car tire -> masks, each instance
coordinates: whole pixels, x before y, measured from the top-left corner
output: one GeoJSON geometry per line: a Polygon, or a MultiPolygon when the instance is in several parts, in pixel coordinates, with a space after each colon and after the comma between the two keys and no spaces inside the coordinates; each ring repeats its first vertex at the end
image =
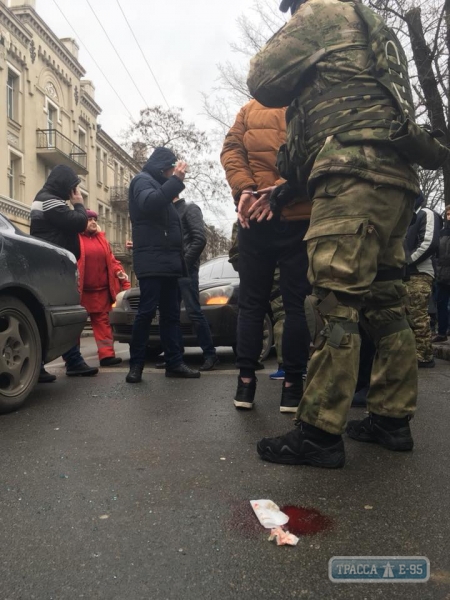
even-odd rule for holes
{"type": "Polygon", "coordinates": [[[263,342],[261,355],[259,360],[263,361],[267,359],[270,353],[271,349],[273,345],[273,328],[272,321],[269,315],[270,314],[266,314],[264,319],[263,330],[263,342]]]}
{"type": "Polygon", "coordinates": [[[42,353],[40,334],[35,320],[29,310],[23,302],[11,296],[1,296],[0,301],[0,414],[11,412],[20,408],[37,383],[41,367],[42,353]]]}

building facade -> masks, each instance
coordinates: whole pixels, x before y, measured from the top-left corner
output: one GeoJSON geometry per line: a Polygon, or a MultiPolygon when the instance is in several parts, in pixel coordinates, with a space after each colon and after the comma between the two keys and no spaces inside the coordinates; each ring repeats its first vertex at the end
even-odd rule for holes
{"type": "Polygon", "coordinates": [[[78,46],[73,38],[59,39],[39,16],[35,9],[35,0],[0,0],[0,87],[4,90],[0,97],[0,211],[24,231],[29,232],[30,207],[36,193],[42,186],[52,168],[58,164],[65,164],[73,168],[81,180],[80,187],[86,206],[98,212],[100,224],[119,259],[130,272],[131,265],[130,253],[125,249],[125,241],[131,237],[127,202],[129,181],[140,170],[138,164],[97,124],[101,109],[95,100],[95,86],[85,78],[85,71],[78,59],[78,46]]]}

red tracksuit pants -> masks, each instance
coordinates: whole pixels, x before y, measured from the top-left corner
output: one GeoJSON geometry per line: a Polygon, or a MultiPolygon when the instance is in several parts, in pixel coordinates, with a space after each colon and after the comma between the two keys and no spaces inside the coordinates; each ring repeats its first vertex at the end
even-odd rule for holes
{"type": "Polygon", "coordinates": [[[81,303],[86,309],[90,316],[91,323],[98,350],[98,355],[100,360],[106,358],[115,356],[112,329],[109,320],[109,312],[111,309],[111,300],[108,290],[101,290],[84,292],[82,296],[81,303]]]}
{"type": "Polygon", "coordinates": [[[103,312],[101,313],[90,313],[90,318],[94,336],[97,346],[99,359],[110,357],[114,357],[115,355],[113,344],[113,338],[112,329],[109,320],[109,312],[103,312]]]}

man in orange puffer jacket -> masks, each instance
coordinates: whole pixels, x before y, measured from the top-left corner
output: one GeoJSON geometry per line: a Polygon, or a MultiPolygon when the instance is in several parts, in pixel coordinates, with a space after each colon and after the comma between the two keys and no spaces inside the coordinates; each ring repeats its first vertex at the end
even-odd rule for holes
{"type": "Polygon", "coordinates": [[[100,366],[104,367],[116,365],[122,362],[121,358],[115,356],[112,331],[109,319],[109,313],[115,300],[117,292],[121,289],[129,289],[131,286],[121,264],[114,256],[103,232],[99,231],[97,223],[97,212],[87,209],[88,223],[85,231],[79,235],[80,243],[80,257],[78,261],[79,277],[79,285],[81,297],[80,303],[89,313],[94,336],[97,344],[100,366]]]}
{"type": "Polygon", "coordinates": [[[262,346],[263,322],[269,301],[275,268],[278,264],[280,271],[280,285],[286,316],[283,338],[283,360],[285,372],[280,411],[295,413],[303,393],[302,375],[306,372],[310,339],[304,312],[304,300],[310,289],[307,277],[308,262],[304,237],[309,226],[310,202],[295,202],[283,208],[280,213],[269,220],[266,214],[256,214],[256,218],[249,218],[248,210],[255,201],[255,192],[284,182],[277,170],[276,164],[279,147],[286,141],[285,109],[266,108],[255,100],[250,100],[239,112],[233,125],[226,136],[221,155],[221,161],[237,207],[239,222],[238,232],[240,285],[237,342],[237,365],[240,370],[234,404],[238,409],[252,409],[256,388],[255,372],[262,346]]]}

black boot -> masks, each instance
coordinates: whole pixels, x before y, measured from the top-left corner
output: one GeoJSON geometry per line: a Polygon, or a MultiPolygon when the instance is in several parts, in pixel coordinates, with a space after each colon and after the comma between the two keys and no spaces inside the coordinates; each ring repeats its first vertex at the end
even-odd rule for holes
{"type": "Polygon", "coordinates": [[[98,367],[90,367],[84,360],[81,362],[74,366],[66,366],[66,375],[70,377],[75,376],[80,376],[84,377],[97,375],[98,371],[98,367]]]}
{"type": "Polygon", "coordinates": [[[107,357],[100,360],[100,365],[101,367],[105,367],[114,366],[119,364],[122,362],[122,358],[113,356],[114,357],[107,357]]]}
{"type": "Polygon", "coordinates": [[[370,386],[366,386],[355,392],[355,393],[352,400],[351,407],[366,407],[367,403],[367,398],[370,386]]]}
{"type": "Polygon", "coordinates": [[[181,362],[181,364],[169,369],[166,367],[165,377],[190,378],[199,378],[201,375],[199,371],[191,369],[185,364],[181,362]]]}
{"type": "Polygon", "coordinates": [[[409,451],[413,449],[414,443],[411,434],[409,423],[409,417],[395,418],[379,415],[371,413],[368,417],[362,420],[350,421],[347,426],[347,433],[349,437],[358,441],[376,443],[388,449],[395,451],[409,451]]]}
{"type": "Polygon", "coordinates": [[[129,372],[126,377],[126,382],[129,383],[137,383],[141,382],[142,378],[142,374],[143,368],[141,365],[131,365],[130,368],[129,372]]]}
{"type": "Polygon", "coordinates": [[[219,363],[219,360],[217,356],[213,356],[205,359],[203,364],[200,366],[199,371],[210,371],[214,369],[219,363]]]}
{"type": "Polygon", "coordinates": [[[239,375],[237,388],[234,399],[234,404],[236,408],[247,409],[253,409],[253,403],[256,390],[256,385],[257,379],[254,377],[250,383],[244,383],[239,375]]]}
{"type": "Polygon", "coordinates": [[[280,405],[280,412],[285,413],[296,413],[302,397],[303,393],[303,383],[302,381],[294,383],[287,388],[285,380],[282,387],[282,393],[280,405]]]}
{"type": "Polygon", "coordinates": [[[282,436],[274,438],[263,438],[257,445],[257,451],[262,459],[274,463],[292,465],[307,465],[326,468],[339,468],[345,465],[345,450],[341,435],[331,434],[303,422],[299,421],[297,428],[282,436]]]}
{"type": "Polygon", "coordinates": [[[40,372],[38,380],[38,383],[48,383],[52,382],[56,380],[56,376],[46,371],[44,367],[42,365],[40,371],[40,372]]]}

